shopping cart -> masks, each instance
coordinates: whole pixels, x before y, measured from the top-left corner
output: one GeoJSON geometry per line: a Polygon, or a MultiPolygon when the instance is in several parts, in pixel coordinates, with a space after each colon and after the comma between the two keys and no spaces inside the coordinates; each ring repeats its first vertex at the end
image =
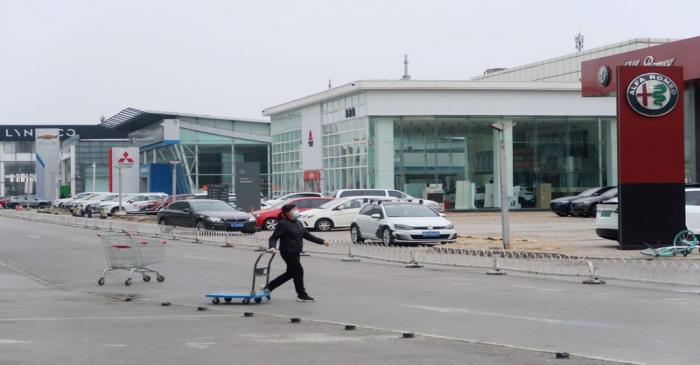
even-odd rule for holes
{"type": "Polygon", "coordinates": [[[155,274],[157,282],[162,282],[166,279],[156,271],[147,266],[165,261],[165,247],[166,241],[135,237],[127,233],[116,234],[98,235],[101,239],[104,247],[107,261],[107,265],[98,281],[98,285],[102,286],[105,282],[105,276],[108,271],[121,270],[129,271],[129,275],[124,284],[127,286],[131,285],[132,279],[134,273],[140,273],[144,282],[149,282],[152,278],[147,274],[151,273],[155,274]]]}
{"type": "Polygon", "coordinates": [[[249,304],[251,300],[257,303],[261,303],[264,298],[271,299],[271,293],[264,290],[265,286],[269,283],[271,263],[276,253],[268,252],[267,251],[260,254],[255,262],[253,269],[253,277],[251,289],[249,293],[222,292],[206,294],[206,298],[212,298],[212,304],[219,304],[222,298],[226,303],[230,303],[233,299],[241,299],[243,304],[249,304]],[[265,255],[270,255],[269,260],[265,263],[264,261],[265,266],[260,266],[262,259],[265,255]]]}

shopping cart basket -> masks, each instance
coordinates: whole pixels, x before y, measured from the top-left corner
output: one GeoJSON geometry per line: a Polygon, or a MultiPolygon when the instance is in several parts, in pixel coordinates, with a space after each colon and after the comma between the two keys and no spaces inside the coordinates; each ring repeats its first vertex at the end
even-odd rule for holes
{"type": "Polygon", "coordinates": [[[98,281],[98,285],[104,285],[106,273],[110,271],[119,270],[129,271],[129,275],[124,284],[127,286],[131,285],[132,279],[134,273],[140,273],[144,282],[149,282],[152,278],[147,274],[151,273],[155,274],[157,282],[162,282],[166,279],[157,271],[151,269],[147,266],[165,261],[165,247],[166,241],[137,237],[127,233],[116,234],[98,235],[101,239],[104,247],[107,261],[107,265],[98,281]]]}

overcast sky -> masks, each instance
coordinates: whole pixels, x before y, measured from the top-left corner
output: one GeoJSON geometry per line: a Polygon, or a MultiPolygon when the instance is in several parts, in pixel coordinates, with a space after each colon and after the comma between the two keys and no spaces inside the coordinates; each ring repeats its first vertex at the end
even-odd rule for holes
{"type": "Polygon", "coordinates": [[[580,28],[585,37],[585,49],[639,37],[682,38],[700,35],[697,22],[700,6],[699,1],[595,0],[574,1],[506,0],[479,1],[405,0],[286,0],[247,1],[105,0],[64,1],[0,0],[0,122],[97,122],[102,115],[109,117],[125,107],[261,119],[261,109],[326,89],[329,78],[335,86],[359,79],[396,79],[401,76],[403,53],[410,54],[410,73],[414,79],[466,79],[482,73],[486,68],[516,66],[574,52],[574,36],[580,28]]]}

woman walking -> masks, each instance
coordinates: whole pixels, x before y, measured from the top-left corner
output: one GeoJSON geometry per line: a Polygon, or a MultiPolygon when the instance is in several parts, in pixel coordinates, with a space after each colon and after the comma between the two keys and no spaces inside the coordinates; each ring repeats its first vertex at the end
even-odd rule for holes
{"type": "Polygon", "coordinates": [[[281,256],[287,265],[286,272],[282,274],[270,282],[265,289],[271,291],[280,286],[289,280],[293,279],[298,301],[303,302],[312,302],[316,300],[309,296],[304,287],[303,277],[304,271],[300,261],[300,254],[303,249],[303,240],[306,239],[312,242],[322,245],[329,246],[330,242],[315,236],[309,233],[298,220],[300,213],[294,204],[287,204],[282,207],[275,230],[269,239],[269,251],[274,252],[279,239],[279,251],[281,256]]]}

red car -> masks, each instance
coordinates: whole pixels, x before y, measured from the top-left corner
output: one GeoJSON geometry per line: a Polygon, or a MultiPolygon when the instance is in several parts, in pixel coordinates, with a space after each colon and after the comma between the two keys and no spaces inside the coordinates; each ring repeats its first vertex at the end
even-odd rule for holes
{"type": "Polygon", "coordinates": [[[289,204],[294,204],[300,212],[317,208],[329,201],[333,200],[333,198],[309,197],[302,198],[298,198],[282,201],[272,206],[262,210],[256,211],[252,213],[256,220],[256,226],[259,228],[269,230],[274,230],[277,224],[277,219],[281,211],[282,206],[289,204]]]}

